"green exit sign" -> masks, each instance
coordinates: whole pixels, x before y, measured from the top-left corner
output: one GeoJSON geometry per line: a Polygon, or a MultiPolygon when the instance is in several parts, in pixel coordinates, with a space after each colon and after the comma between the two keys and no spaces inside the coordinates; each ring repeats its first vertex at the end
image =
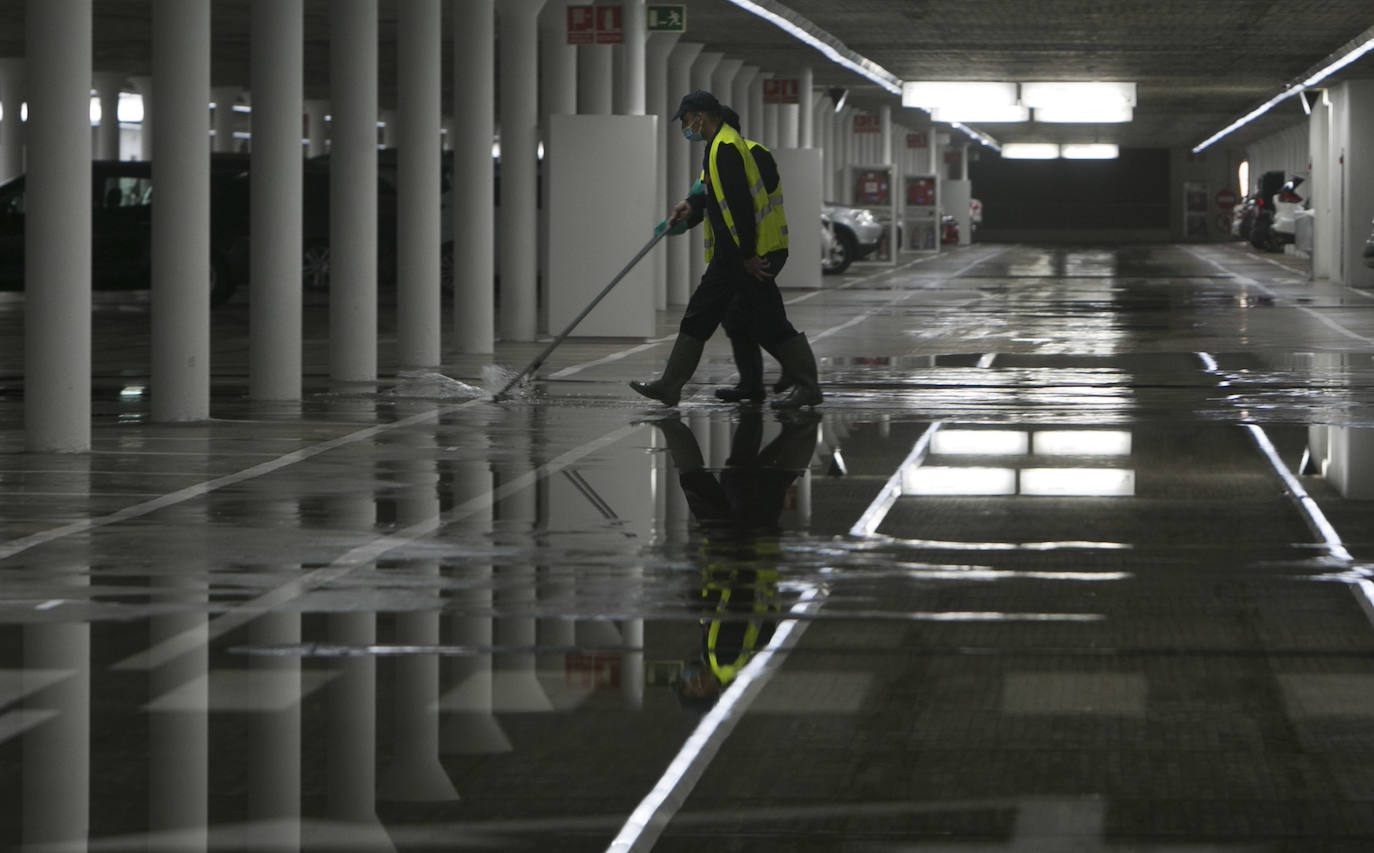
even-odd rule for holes
{"type": "Polygon", "coordinates": [[[685,32],[686,26],[686,5],[648,5],[646,9],[647,32],[685,32]]]}

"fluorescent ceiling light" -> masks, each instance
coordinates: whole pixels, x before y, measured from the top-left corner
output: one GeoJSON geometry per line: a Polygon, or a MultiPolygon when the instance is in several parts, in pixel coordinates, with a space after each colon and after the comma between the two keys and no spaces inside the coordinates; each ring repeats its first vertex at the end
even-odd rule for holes
{"type": "Polygon", "coordinates": [[[1015,83],[976,81],[911,81],[903,84],[901,90],[903,106],[930,109],[942,107],[1007,107],[1017,104],[1017,88],[1015,83]]]}
{"type": "Polygon", "coordinates": [[[1198,153],[1271,109],[1288,98],[1298,94],[1304,89],[1315,85],[1374,50],[1374,27],[1370,27],[1336,53],[1334,60],[1327,61],[1297,80],[1288,84],[1276,95],[1192,148],[1192,153],[1198,153]]]}
{"type": "Polygon", "coordinates": [[[1043,160],[1056,159],[1060,156],[1060,148],[1058,144],[1050,143],[1005,143],[1002,148],[1001,154],[1003,158],[1012,159],[1039,159],[1043,160]]]}
{"type": "Polygon", "coordinates": [[[954,128],[962,132],[971,138],[992,149],[1001,152],[1002,146],[994,138],[982,132],[969,127],[958,121],[949,121],[948,123],[954,128]]]}
{"type": "Polygon", "coordinates": [[[832,61],[872,81],[893,94],[901,94],[903,82],[885,69],[863,56],[847,48],[842,42],[801,15],[775,0],[729,0],[735,5],[772,23],[799,40],[815,48],[832,61]]]}
{"type": "Polygon", "coordinates": [[[1099,143],[1091,143],[1089,144],[1065,144],[1061,146],[1060,156],[1066,159],[1096,159],[1103,160],[1119,158],[1119,148],[1117,144],[1099,143]]]}
{"type": "Polygon", "coordinates": [[[1008,105],[980,104],[975,103],[931,108],[930,112],[932,120],[944,122],[1009,123],[1024,122],[1028,120],[1030,112],[1028,108],[1014,104],[1008,105]]]}
{"type": "Polygon", "coordinates": [[[1052,82],[1027,82],[1020,84],[1021,103],[1031,108],[1051,108],[1090,105],[1109,107],[1134,107],[1136,103],[1136,84],[1132,82],[1078,82],[1056,81],[1052,82]]]}
{"type": "Polygon", "coordinates": [[[1048,107],[1034,107],[1033,112],[1035,121],[1047,123],[1087,123],[1096,124],[1129,122],[1133,120],[1133,108],[1123,105],[1078,104],[1048,107]]]}

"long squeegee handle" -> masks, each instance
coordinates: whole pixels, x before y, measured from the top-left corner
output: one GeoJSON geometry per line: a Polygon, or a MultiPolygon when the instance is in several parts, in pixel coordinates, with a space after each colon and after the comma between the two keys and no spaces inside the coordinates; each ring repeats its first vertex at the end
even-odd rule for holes
{"type": "Polygon", "coordinates": [[[493,395],[493,399],[500,399],[523,378],[539,368],[548,356],[625,276],[643,257],[649,253],[666,234],[666,230],[655,234],[596,296],[543,350],[528,366],[514,377],[499,391],[493,395]]]}

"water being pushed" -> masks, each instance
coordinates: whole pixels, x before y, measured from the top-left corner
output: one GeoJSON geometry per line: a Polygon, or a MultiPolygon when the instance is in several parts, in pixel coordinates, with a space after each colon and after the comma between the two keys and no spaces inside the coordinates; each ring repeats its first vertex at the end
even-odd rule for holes
{"type": "Polygon", "coordinates": [[[460,400],[490,398],[492,394],[484,388],[469,384],[434,371],[416,370],[398,371],[395,384],[389,392],[389,396],[409,398],[449,400],[460,400]]]}

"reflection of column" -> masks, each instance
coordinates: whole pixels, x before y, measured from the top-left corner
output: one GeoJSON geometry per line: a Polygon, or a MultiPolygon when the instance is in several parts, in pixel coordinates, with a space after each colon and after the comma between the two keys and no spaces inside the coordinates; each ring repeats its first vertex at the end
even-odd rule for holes
{"type": "MultiPolygon", "coordinates": [[[[376,718],[377,700],[376,658],[370,655],[337,657],[332,668],[334,676],[323,689],[326,743],[325,770],[326,814],[333,820],[350,823],[349,832],[367,839],[366,849],[382,851],[394,849],[388,835],[376,816],[376,718]]],[[[373,495],[363,490],[335,490],[324,500],[325,525],[347,537],[371,536],[375,528],[376,510],[373,495]]],[[[377,637],[375,611],[329,613],[326,627],[328,642],[347,647],[360,648],[375,644],[377,637]]],[[[362,421],[377,417],[377,403],[362,398],[332,398],[328,408],[331,416],[362,421]]],[[[375,566],[364,570],[375,575],[375,566]]]]}
{"type": "MultiPolygon", "coordinates": [[[[262,824],[262,833],[257,840],[259,850],[297,851],[300,847],[301,785],[301,704],[302,690],[300,658],[292,655],[254,655],[249,661],[258,708],[249,716],[248,819],[262,824]]],[[[251,622],[248,631],[250,645],[264,647],[295,645],[301,641],[301,618],[298,612],[265,613],[251,622]]],[[[281,514],[283,523],[296,514],[294,506],[279,505],[264,507],[264,518],[274,509],[281,514]]]]}
{"type": "MultiPolygon", "coordinates": [[[[386,799],[409,801],[448,801],[459,797],[439,759],[439,661],[435,654],[404,654],[395,659],[394,725],[392,765],[382,774],[379,790],[386,799]]],[[[397,438],[403,452],[398,458],[395,475],[402,484],[396,496],[396,520],[401,529],[437,519],[440,509],[436,463],[437,447],[433,430],[413,429],[402,432],[397,438]]],[[[396,642],[403,646],[435,646],[439,645],[440,603],[436,595],[432,605],[396,615],[396,642]]],[[[438,561],[405,561],[404,570],[412,579],[439,579],[438,561]]]]}
{"type": "MultiPolygon", "coordinates": [[[[517,555],[514,562],[502,562],[496,569],[495,609],[498,615],[494,628],[495,646],[502,651],[493,666],[493,689],[495,706],[498,711],[549,711],[552,705],[537,679],[535,654],[532,650],[537,640],[537,623],[532,612],[536,603],[536,572],[534,566],[517,555]]],[[[495,506],[495,536],[497,545],[518,552],[530,550],[537,518],[537,494],[532,486],[502,498],[495,506]]],[[[509,482],[526,473],[535,463],[531,457],[530,428],[525,412],[510,412],[511,417],[523,422],[512,426],[505,461],[496,466],[497,486],[509,482]]]]}
{"type": "MultiPolygon", "coordinates": [[[[22,629],[23,665],[21,692],[26,698],[23,709],[38,723],[24,735],[22,751],[22,787],[23,843],[27,846],[51,845],[65,849],[85,849],[90,822],[90,625],[85,621],[52,621],[27,625],[22,629]]],[[[90,558],[85,537],[69,537],[44,547],[45,562],[34,561],[30,567],[34,572],[49,568],[51,586],[89,586],[90,558]]],[[[52,473],[30,474],[34,491],[84,496],[91,490],[87,456],[47,458],[42,466],[52,473]]],[[[68,506],[73,515],[82,516],[89,506],[68,506]]],[[[82,598],[79,589],[72,598],[82,598]]]]}
{"type": "MultiPolygon", "coordinates": [[[[722,418],[707,421],[709,432],[709,450],[706,456],[708,466],[714,468],[720,468],[724,467],[729,456],[732,443],[731,438],[731,421],[722,418]]],[[[695,418],[692,425],[696,428],[697,422],[695,418]]]]}
{"type": "MultiPolygon", "coordinates": [[[[168,563],[176,566],[176,571],[159,574],[152,582],[156,589],[155,599],[177,610],[150,618],[149,648],[172,642],[184,643],[185,652],[152,667],[149,673],[149,832],[174,834],[179,848],[187,853],[208,848],[209,744],[209,684],[208,549],[201,533],[208,522],[203,504],[185,504],[168,509],[166,533],[157,546],[168,563]],[[164,706],[158,700],[174,696],[176,701],[164,706]]],[[[209,437],[203,435],[189,451],[201,451],[196,458],[209,458],[209,437]]]]}
{"type": "MultiPolygon", "coordinates": [[[[493,714],[492,654],[487,652],[443,658],[440,676],[445,689],[439,704],[444,717],[440,735],[442,754],[493,754],[511,751],[512,746],[493,714]]],[[[477,559],[460,566],[462,586],[448,596],[453,615],[448,618],[449,643],[458,647],[491,648],[493,641],[492,596],[493,573],[489,559],[477,559]]],[[[489,494],[493,487],[492,471],[488,460],[489,442],[484,432],[474,437],[473,446],[463,448],[464,459],[449,465],[452,476],[452,503],[456,507],[489,494]]],[[[473,545],[463,550],[476,554],[490,551],[493,520],[492,506],[487,505],[445,528],[446,537],[458,536],[473,545]]]]}

